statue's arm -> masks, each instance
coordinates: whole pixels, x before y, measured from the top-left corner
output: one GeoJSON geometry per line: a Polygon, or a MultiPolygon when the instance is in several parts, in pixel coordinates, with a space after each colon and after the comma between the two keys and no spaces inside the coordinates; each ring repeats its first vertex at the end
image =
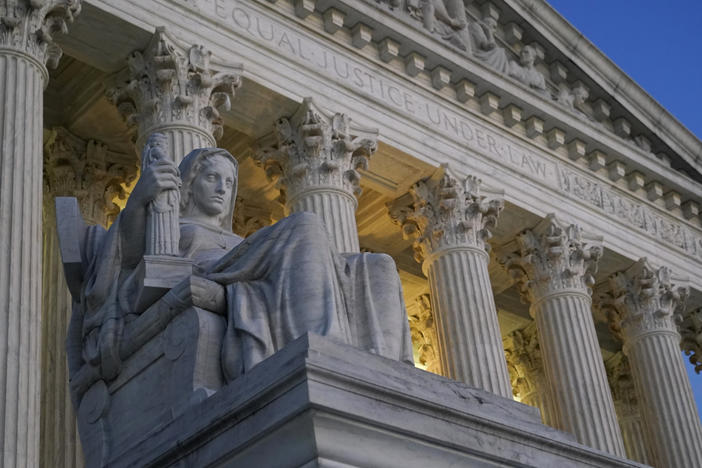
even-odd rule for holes
{"type": "Polygon", "coordinates": [[[153,200],[162,192],[168,190],[178,190],[181,183],[177,167],[170,160],[159,160],[149,165],[144,171],[135,186],[121,215],[120,235],[122,251],[122,264],[126,267],[135,267],[144,256],[146,214],[146,205],[153,200]]]}

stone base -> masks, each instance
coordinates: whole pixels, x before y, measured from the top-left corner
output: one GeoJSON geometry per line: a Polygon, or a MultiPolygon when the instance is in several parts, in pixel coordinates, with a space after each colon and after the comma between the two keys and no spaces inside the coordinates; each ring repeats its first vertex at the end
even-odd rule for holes
{"type": "Polygon", "coordinates": [[[538,410],[399,363],[360,351],[315,335],[305,335],[237,380],[204,401],[195,400],[136,443],[123,446],[111,453],[109,466],[120,467],[136,466],[339,467],[441,467],[446,466],[631,467],[640,465],[579,445],[571,436],[540,424],[538,410]]]}

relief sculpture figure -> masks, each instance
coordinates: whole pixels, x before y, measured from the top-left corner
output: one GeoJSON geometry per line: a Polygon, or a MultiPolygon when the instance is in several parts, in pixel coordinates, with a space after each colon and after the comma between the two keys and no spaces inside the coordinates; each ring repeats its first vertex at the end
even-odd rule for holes
{"type": "Polygon", "coordinates": [[[546,91],[546,85],[544,75],[535,68],[536,52],[532,46],[528,45],[520,51],[520,62],[518,63],[511,61],[510,66],[509,75],[526,85],[539,91],[544,92],[546,91]]]}
{"type": "Polygon", "coordinates": [[[471,41],[465,10],[462,0],[412,0],[408,2],[408,8],[411,15],[421,19],[425,29],[440,36],[462,50],[469,52],[472,50],[471,41]]]}
{"type": "Polygon", "coordinates": [[[507,75],[511,67],[506,50],[498,45],[496,41],[495,34],[497,27],[497,22],[493,17],[487,16],[481,21],[475,22],[471,22],[468,28],[474,45],[474,55],[479,59],[483,61],[496,70],[507,75]]]}

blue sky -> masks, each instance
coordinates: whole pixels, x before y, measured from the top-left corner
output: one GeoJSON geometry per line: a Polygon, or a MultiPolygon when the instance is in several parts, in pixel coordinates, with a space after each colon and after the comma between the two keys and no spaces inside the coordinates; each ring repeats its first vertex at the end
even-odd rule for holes
{"type": "MultiPolygon", "coordinates": [[[[702,139],[702,40],[702,0],[546,0],[560,13],[618,65],[624,71],[698,137],[702,139]]],[[[685,359],[697,402],[698,412],[702,407],[702,375],[697,375],[685,359]]]]}

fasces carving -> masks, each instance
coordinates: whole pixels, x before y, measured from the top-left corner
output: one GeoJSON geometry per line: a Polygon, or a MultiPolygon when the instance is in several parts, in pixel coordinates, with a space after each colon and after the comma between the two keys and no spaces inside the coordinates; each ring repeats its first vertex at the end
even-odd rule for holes
{"type": "Polygon", "coordinates": [[[434,253],[447,249],[466,246],[483,250],[490,250],[488,242],[492,235],[490,231],[496,225],[498,216],[504,206],[504,201],[500,198],[501,194],[484,190],[479,179],[473,176],[462,178],[453,174],[445,167],[431,178],[419,182],[412,187],[408,197],[400,198],[390,206],[390,215],[402,228],[405,238],[414,239],[415,260],[422,262],[434,253]]]}
{"type": "Polygon", "coordinates": [[[678,335],[677,323],[680,319],[679,313],[686,300],[688,293],[688,288],[673,283],[671,272],[667,267],[653,268],[646,259],[642,258],[628,269],[611,276],[609,281],[611,290],[609,297],[609,304],[613,310],[610,318],[616,326],[620,326],[626,347],[642,335],[655,331],[671,333],[678,335]]]}
{"type": "Polygon", "coordinates": [[[90,223],[106,226],[116,217],[120,210],[117,200],[127,200],[129,185],[136,179],[137,173],[136,157],[112,153],[105,144],[92,140],[84,141],[61,127],[51,130],[50,135],[44,146],[44,192],[50,195],[52,199],[57,196],[76,196],[82,211],[90,223]]]}
{"type": "Polygon", "coordinates": [[[689,358],[690,363],[695,366],[695,372],[699,374],[702,370],[702,309],[695,309],[685,314],[682,322],[679,327],[682,338],[681,346],[683,350],[689,358]]]}
{"type": "MultiPolygon", "coordinates": [[[[5,0],[0,6],[0,48],[9,48],[26,53],[44,65],[55,68],[62,54],[60,47],[54,43],[53,36],[58,33],[67,33],[68,26],[81,11],[81,0],[5,0]]],[[[49,76],[44,76],[46,82],[49,76]]]]}
{"type": "Polygon", "coordinates": [[[409,315],[410,334],[412,339],[413,351],[416,357],[415,362],[419,364],[426,370],[433,373],[440,373],[441,369],[437,335],[433,313],[429,294],[422,294],[416,298],[416,302],[415,313],[409,315]]]}
{"type": "Polygon", "coordinates": [[[516,280],[520,282],[523,297],[533,304],[551,295],[563,292],[575,293],[590,296],[598,261],[602,254],[601,239],[586,236],[578,225],[564,225],[553,215],[549,215],[534,228],[526,230],[517,236],[516,241],[517,253],[505,255],[501,260],[516,280]]]}
{"type": "MultiPolygon", "coordinates": [[[[214,146],[215,141],[223,132],[221,112],[231,109],[231,100],[241,83],[241,66],[226,66],[213,63],[211,52],[200,45],[184,47],[163,28],[158,28],[145,51],[135,51],[127,59],[128,67],[115,78],[120,84],[108,90],[107,95],[119,111],[129,126],[137,128],[139,137],[137,148],[141,148],[150,134],[157,131],[165,132],[164,127],[181,127],[200,132],[210,146],[214,146]]],[[[176,162],[182,159],[181,155],[176,157],[176,162]]]]}
{"type": "Polygon", "coordinates": [[[255,157],[264,168],[268,177],[272,180],[278,182],[285,192],[286,203],[290,205],[299,194],[315,187],[326,188],[335,188],[351,195],[360,195],[360,169],[368,169],[368,158],[377,150],[377,131],[352,127],[350,118],[344,114],[338,113],[331,115],[319,108],[311,98],[305,98],[300,108],[293,117],[279,119],[275,125],[275,131],[269,136],[260,141],[260,147],[255,157]]]}

